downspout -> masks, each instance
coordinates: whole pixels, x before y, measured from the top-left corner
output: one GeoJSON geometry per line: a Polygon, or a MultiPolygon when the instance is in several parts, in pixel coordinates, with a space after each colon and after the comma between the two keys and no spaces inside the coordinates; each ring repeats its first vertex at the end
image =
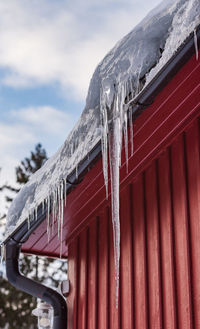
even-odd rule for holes
{"type": "Polygon", "coordinates": [[[23,226],[11,237],[7,240],[5,245],[6,253],[5,257],[6,263],[6,272],[8,281],[16,288],[29,294],[34,297],[38,298],[52,306],[54,310],[54,314],[53,329],[67,329],[67,307],[66,302],[63,296],[53,289],[49,288],[42,284],[28,278],[21,274],[19,268],[19,257],[22,243],[26,240],[31,233],[41,222],[45,218],[41,218],[36,222],[38,223],[34,222],[27,235],[27,231],[23,226]]]}

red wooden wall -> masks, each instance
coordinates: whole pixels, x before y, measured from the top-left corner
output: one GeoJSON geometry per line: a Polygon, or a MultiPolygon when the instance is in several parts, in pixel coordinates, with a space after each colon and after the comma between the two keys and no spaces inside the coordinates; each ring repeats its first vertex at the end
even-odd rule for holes
{"type": "Polygon", "coordinates": [[[65,238],[68,244],[69,276],[71,287],[70,294],[67,299],[68,309],[68,328],[73,329],[180,329],[200,329],[200,323],[200,163],[199,122],[200,108],[200,63],[193,58],[177,75],[159,95],[152,106],[145,111],[135,122],[134,131],[135,153],[129,160],[129,172],[127,176],[125,164],[121,167],[120,201],[121,233],[120,287],[119,309],[115,308],[115,293],[114,264],[110,202],[105,200],[100,164],[97,165],[82,184],[82,190],[78,189],[73,192],[71,197],[76,204],[76,209],[71,206],[65,213],[65,238]]]}
{"type": "Polygon", "coordinates": [[[121,215],[121,258],[120,297],[119,310],[115,310],[115,292],[112,233],[109,207],[105,207],[69,245],[69,276],[71,283],[71,294],[68,299],[69,313],[69,328],[103,328],[136,328],[140,329],[155,328],[181,329],[200,328],[200,185],[199,150],[199,121],[195,120],[189,128],[183,133],[142,173],[122,190],[120,195],[121,215]]]}
{"type": "MultiPolygon", "coordinates": [[[[84,179],[67,197],[67,204],[64,211],[63,246],[64,255],[69,261],[69,277],[71,285],[70,295],[67,299],[68,309],[68,329],[200,329],[200,163],[199,159],[200,155],[199,129],[200,125],[200,62],[193,56],[160,93],[155,100],[134,123],[134,155],[129,158],[129,171],[127,175],[123,151],[122,157],[123,161],[120,173],[121,249],[120,278],[120,297],[118,311],[115,307],[115,290],[113,249],[110,200],[106,200],[101,158],[87,174],[84,179]]],[[[60,256],[60,243],[56,233],[48,244],[46,232],[46,222],[40,226],[23,246],[23,251],[43,255],[60,256]]]]}

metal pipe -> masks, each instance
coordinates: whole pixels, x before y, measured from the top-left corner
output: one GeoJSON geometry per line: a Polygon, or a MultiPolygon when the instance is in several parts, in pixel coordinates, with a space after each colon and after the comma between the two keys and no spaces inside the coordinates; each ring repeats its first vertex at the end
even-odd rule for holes
{"type": "Polygon", "coordinates": [[[19,268],[19,257],[21,249],[21,243],[17,242],[12,238],[7,241],[6,246],[6,272],[8,280],[12,285],[21,290],[33,296],[34,297],[39,298],[52,306],[54,310],[54,316],[53,329],[67,329],[67,307],[65,299],[56,291],[26,277],[21,274],[19,268]]]}

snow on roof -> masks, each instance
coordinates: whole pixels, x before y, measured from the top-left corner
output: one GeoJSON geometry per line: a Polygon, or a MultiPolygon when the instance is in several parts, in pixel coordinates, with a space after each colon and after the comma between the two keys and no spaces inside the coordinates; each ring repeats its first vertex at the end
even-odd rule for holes
{"type": "Polygon", "coordinates": [[[116,44],[116,45],[105,57],[97,67],[92,77],[86,101],[86,105],[79,120],[72,131],[58,151],[46,162],[44,166],[33,175],[30,180],[20,191],[12,203],[8,212],[7,219],[7,237],[24,221],[25,221],[38,205],[52,193],[57,189],[61,181],[65,180],[70,173],[95,145],[101,138],[102,131],[101,122],[102,122],[101,111],[102,93],[105,102],[110,110],[116,90],[115,86],[127,81],[131,81],[131,89],[134,96],[154,77],[173,55],[186,38],[195,28],[200,22],[200,11],[199,0],[165,0],[147,15],[140,24],[135,27],[132,31],[116,44]],[[142,87],[139,81],[143,80],[142,87]]]}

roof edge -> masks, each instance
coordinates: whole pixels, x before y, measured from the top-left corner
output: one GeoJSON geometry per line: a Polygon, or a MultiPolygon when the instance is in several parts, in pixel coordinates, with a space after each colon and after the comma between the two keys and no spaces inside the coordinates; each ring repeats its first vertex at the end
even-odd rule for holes
{"type": "MultiPolygon", "coordinates": [[[[132,109],[134,120],[148,107],[153,103],[156,97],[186,63],[195,53],[194,33],[193,31],[170,59],[155,76],[142,90],[134,99],[130,100],[127,106],[132,109]]],[[[75,169],[69,174],[67,178],[66,193],[69,194],[83,179],[86,174],[95,164],[101,156],[101,141],[99,141],[89,153],[78,163],[77,170],[75,169]]],[[[47,208],[40,204],[37,209],[37,218],[30,223],[25,220],[8,236],[0,244],[6,244],[10,238],[12,238],[23,243],[27,240],[33,231],[45,220],[46,216],[47,208]]],[[[195,28],[198,42],[198,49],[200,49],[200,24],[195,28]]]]}

